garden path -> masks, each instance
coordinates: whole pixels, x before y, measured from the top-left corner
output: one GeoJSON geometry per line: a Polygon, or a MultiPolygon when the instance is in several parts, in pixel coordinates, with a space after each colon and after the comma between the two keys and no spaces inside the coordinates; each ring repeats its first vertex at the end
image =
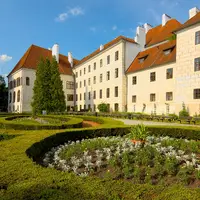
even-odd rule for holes
{"type": "Polygon", "coordinates": [[[186,124],[174,123],[166,122],[162,122],[148,121],[138,120],[122,119],[117,119],[115,120],[119,120],[123,122],[124,122],[125,125],[136,125],[142,123],[145,125],[152,125],[156,126],[154,125],[158,126],[156,125],[161,126],[185,126],[196,127],[200,127],[200,125],[186,124]]]}

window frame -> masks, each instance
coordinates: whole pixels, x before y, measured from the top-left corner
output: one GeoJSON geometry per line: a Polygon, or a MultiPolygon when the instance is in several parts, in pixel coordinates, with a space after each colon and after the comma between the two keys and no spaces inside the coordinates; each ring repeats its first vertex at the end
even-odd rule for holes
{"type": "Polygon", "coordinates": [[[195,45],[196,45],[200,44],[200,31],[196,31],[198,32],[195,32],[195,45]]]}
{"type": "Polygon", "coordinates": [[[166,79],[173,79],[173,68],[169,68],[167,69],[166,70],[166,79]],[[170,73],[167,71],[171,70],[171,72],[170,73]]]}
{"type": "Polygon", "coordinates": [[[132,95],[132,103],[136,103],[137,101],[137,95],[132,95]]]}
{"type": "Polygon", "coordinates": [[[155,102],[156,100],[156,93],[151,93],[150,96],[150,102],[155,102]]]}
{"type": "Polygon", "coordinates": [[[166,92],[166,101],[173,101],[173,92],[166,92]],[[170,100],[168,97],[170,96],[167,96],[171,93],[172,94],[170,100]]]}
{"type": "Polygon", "coordinates": [[[195,88],[193,91],[193,99],[200,99],[200,88],[195,88]]]}
{"type": "Polygon", "coordinates": [[[200,57],[196,58],[194,60],[194,71],[197,72],[195,71],[200,71],[200,57]],[[197,65],[198,63],[198,67],[197,65]]]}
{"type": "Polygon", "coordinates": [[[132,79],[132,85],[136,85],[137,83],[137,76],[133,76],[132,79]]]}
{"type": "Polygon", "coordinates": [[[150,82],[155,82],[156,80],[156,72],[150,72],[150,82]]]}

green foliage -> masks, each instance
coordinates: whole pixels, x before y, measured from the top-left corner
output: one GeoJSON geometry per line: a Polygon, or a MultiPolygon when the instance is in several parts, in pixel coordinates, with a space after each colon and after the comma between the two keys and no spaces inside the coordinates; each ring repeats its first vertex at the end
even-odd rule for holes
{"type": "Polygon", "coordinates": [[[47,57],[46,59],[42,58],[41,58],[37,66],[36,77],[33,90],[33,101],[31,105],[32,105],[33,113],[36,114],[41,114],[43,110],[47,110],[47,113],[56,111],[61,112],[66,110],[65,97],[64,95],[62,83],[58,69],[58,65],[54,57],[51,62],[47,57]]]}
{"type": "Polygon", "coordinates": [[[3,77],[3,76],[0,75],[0,112],[7,111],[8,103],[8,87],[7,89],[5,81],[3,77]]]}
{"type": "Polygon", "coordinates": [[[176,34],[173,34],[171,37],[170,36],[168,40],[171,41],[177,40],[175,39],[177,38],[176,34]]]}
{"type": "Polygon", "coordinates": [[[174,113],[173,114],[169,114],[170,117],[173,117],[173,120],[176,120],[180,117],[174,113]]]}
{"type": "Polygon", "coordinates": [[[108,107],[109,106],[105,103],[102,103],[97,106],[99,107],[97,107],[100,112],[109,112],[108,107]]]}
{"type": "Polygon", "coordinates": [[[141,140],[145,140],[148,135],[148,131],[145,125],[141,124],[139,124],[131,128],[129,137],[131,138],[129,139],[141,140]]]}
{"type": "Polygon", "coordinates": [[[177,173],[179,169],[178,168],[178,162],[176,158],[174,157],[169,157],[171,158],[168,157],[165,161],[165,167],[164,165],[166,172],[170,175],[176,175],[176,173],[177,173]]]}
{"type": "Polygon", "coordinates": [[[179,117],[186,117],[190,116],[188,111],[186,109],[184,101],[182,104],[182,109],[179,113],[179,117]]]}

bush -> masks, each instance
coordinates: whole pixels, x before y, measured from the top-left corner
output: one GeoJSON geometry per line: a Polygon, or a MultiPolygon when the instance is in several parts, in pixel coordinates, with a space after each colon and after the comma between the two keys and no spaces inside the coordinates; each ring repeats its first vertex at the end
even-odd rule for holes
{"type": "Polygon", "coordinates": [[[109,112],[108,107],[109,106],[105,103],[102,103],[98,105],[98,110],[101,112],[109,112]]]}

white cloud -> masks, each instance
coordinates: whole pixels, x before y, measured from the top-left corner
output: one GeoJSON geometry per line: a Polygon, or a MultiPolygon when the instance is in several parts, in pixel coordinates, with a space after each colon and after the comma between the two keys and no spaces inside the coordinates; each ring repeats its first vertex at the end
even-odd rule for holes
{"type": "Polygon", "coordinates": [[[63,13],[59,14],[59,15],[55,20],[59,22],[63,22],[64,21],[68,18],[68,14],[66,13],[63,13]]]}
{"type": "Polygon", "coordinates": [[[112,28],[113,31],[117,30],[117,26],[115,24],[112,28]]]}
{"type": "Polygon", "coordinates": [[[95,32],[96,32],[96,27],[90,27],[90,31],[95,32]]]}
{"type": "Polygon", "coordinates": [[[0,56],[0,62],[7,62],[11,60],[12,58],[12,57],[5,54],[1,55],[0,56]]]}
{"type": "Polygon", "coordinates": [[[65,21],[70,17],[76,17],[74,16],[84,15],[84,10],[80,7],[75,7],[73,8],[67,8],[69,9],[65,12],[58,15],[59,16],[55,18],[55,21],[59,22],[63,22],[65,21]]]}
{"type": "Polygon", "coordinates": [[[74,16],[83,15],[84,15],[84,10],[80,7],[73,7],[75,8],[70,8],[68,12],[70,14],[74,16]]]}

